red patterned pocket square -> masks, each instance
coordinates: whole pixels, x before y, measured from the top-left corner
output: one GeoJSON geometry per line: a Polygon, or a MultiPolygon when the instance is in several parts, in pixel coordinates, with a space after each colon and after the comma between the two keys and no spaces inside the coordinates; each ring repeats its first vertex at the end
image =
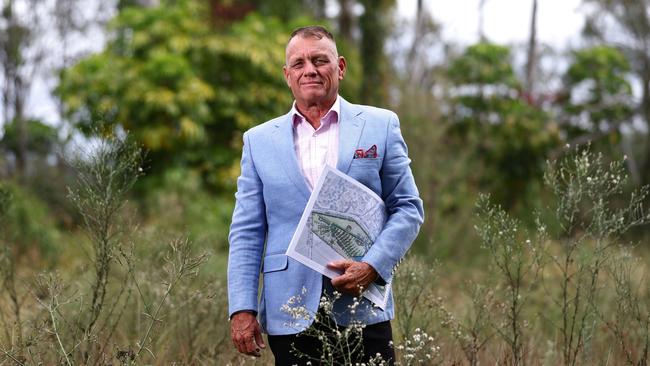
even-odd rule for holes
{"type": "Polygon", "coordinates": [[[373,158],[373,159],[378,157],[377,149],[377,145],[373,145],[367,150],[359,149],[355,150],[354,157],[353,156],[354,159],[373,158]]]}

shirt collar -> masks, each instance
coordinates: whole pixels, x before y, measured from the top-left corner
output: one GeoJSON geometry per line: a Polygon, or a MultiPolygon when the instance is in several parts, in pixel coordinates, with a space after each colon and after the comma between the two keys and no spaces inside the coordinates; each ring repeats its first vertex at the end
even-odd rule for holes
{"type": "MultiPolygon", "coordinates": [[[[340,118],[341,98],[338,94],[334,103],[330,109],[323,117],[321,121],[325,124],[329,122],[339,122],[340,118]]],[[[306,118],[300,113],[296,107],[296,103],[294,99],[290,113],[291,114],[294,127],[301,123],[302,121],[306,121],[306,118]]]]}

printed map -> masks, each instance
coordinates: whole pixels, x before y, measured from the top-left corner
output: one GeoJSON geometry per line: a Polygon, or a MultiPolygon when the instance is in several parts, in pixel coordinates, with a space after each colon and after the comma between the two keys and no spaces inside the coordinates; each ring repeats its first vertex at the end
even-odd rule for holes
{"type": "MultiPolygon", "coordinates": [[[[342,259],[360,260],[371,247],[384,226],[386,219],[386,210],[382,199],[369,189],[355,180],[335,169],[326,166],[313,192],[289,247],[287,251],[288,255],[315,270],[331,278],[336,277],[340,274],[326,267],[327,263],[342,259]]],[[[363,295],[383,309],[388,298],[389,286],[379,286],[374,283],[363,295]]]]}

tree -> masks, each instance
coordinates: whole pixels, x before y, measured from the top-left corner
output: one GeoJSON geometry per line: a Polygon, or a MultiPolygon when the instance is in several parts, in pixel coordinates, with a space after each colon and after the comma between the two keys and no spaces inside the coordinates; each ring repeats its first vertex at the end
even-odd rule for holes
{"type": "Polygon", "coordinates": [[[388,98],[388,69],[390,66],[384,51],[384,44],[390,28],[387,15],[388,11],[395,4],[394,0],[361,0],[360,3],[364,6],[364,11],[359,20],[359,26],[361,33],[360,49],[363,73],[360,98],[361,103],[383,106],[387,104],[388,98]]]}
{"type": "Polygon", "coordinates": [[[2,63],[2,75],[3,85],[2,96],[3,124],[11,122],[15,124],[17,133],[15,154],[17,173],[21,176],[25,169],[28,139],[25,112],[25,105],[31,82],[43,58],[43,50],[33,46],[42,20],[38,10],[41,6],[38,1],[28,1],[22,4],[26,6],[25,14],[18,13],[14,0],[4,0],[0,15],[0,59],[2,63]]]}
{"type": "Polygon", "coordinates": [[[534,75],[537,59],[537,0],[533,0],[531,18],[530,31],[527,54],[526,71],[525,75],[526,89],[527,93],[532,94],[534,90],[534,75]]]}
{"type": "Polygon", "coordinates": [[[307,15],[319,20],[324,19],[327,0],[276,0],[272,1],[260,0],[240,0],[236,1],[228,0],[210,0],[210,5],[217,19],[232,21],[240,20],[252,11],[255,11],[264,16],[279,18],[286,22],[293,21],[297,18],[307,15]]]}
{"type": "Polygon", "coordinates": [[[208,187],[219,188],[233,182],[241,145],[241,133],[259,123],[286,112],[291,103],[291,98],[281,73],[287,36],[299,23],[283,23],[274,17],[263,18],[252,13],[242,21],[233,23],[223,30],[216,30],[210,26],[209,11],[202,3],[193,1],[168,1],[157,7],[146,8],[134,7],[124,9],[111,24],[114,34],[103,52],[90,56],[64,72],[58,91],[65,105],[66,113],[76,126],[89,135],[102,130],[126,130],[149,151],[148,167],[150,176],[155,177],[164,170],[176,166],[186,166],[200,173],[208,187]]]}
{"type": "Polygon", "coordinates": [[[478,11],[479,16],[478,21],[478,33],[479,41],[482,42],[486,41],[487,38],[486,38],[484,30],[484,9],[485,5],[488,0],[479,0],[478,11]]]}
{"type": "Polygon", "coordinates": [[[578,144],[593,140],[613,133],[618,135],[621,124],[629,120],[633,111],[632,101],[632,89],[627,77],[631,70],[628,62],[624,55],[616,49],[608,46],[599,46],[576,51],[573,55],[573,60],[565,76],[565,87],[568,93],[565,108],[568,115],[572,117],[571,122],[572,126],[590,134],[580,136],[570,135],[570,142],[578,144]],[[575,137],[579,140],[571,140],[575,137]]]}
{"type": "MultiPolygon", "coordinates": [[[[564,77],[566,95],[559,99],[565,118],[562,129],[566,134],[568,143],[573,146],[592,142],[596,143],[608,137],[604,148],[608,148],[618,142],[624,143],[621,133],[621,127],[625,124],[631,125],[631,118],[634,112],[632,88],[628,80],[631,69],[625,55],[613,47],[605,46],[598,46],[575,51],[572,56],[572,62],[564,77]]],[[[640,183],[640,173],[635,169],[631,169],[631,174],[635,182],[640,183]]]]}
{"type": "MultiPolygon", "coordinates": [[[[31,151],[32,140],[38,140],[41,136],[31,137],[29,131],[41,131],[43,126],[29,126],[34,121],[40,121],[41,117],[34,116],[27,108],[35,79],[46,83],[56,78],[58,69],[66,66],[82,53],[87,52],[88,45],[78,41],[87,37],[86,32],[90,26],[100,23],[105,14],[110,13],[105,7],[111,7],[100,1],[83,1],[83,8],[80,0],[4,0],[1,5],[0,22],[0,60],[2,64],[0,75],[2,82],[2,97],[0,127],[12,130],[11,146],[0,146],[5,152],[10,151],[15,166],[9,173],[22,179],[23,184],[32,182],[32,176],[24,176],[27,171],[35,172],[35,168],[29,165],[36,161],[29,158],[40,155],[40,151],[31,151]]],[[[58,120],[62,124],[62,113],[58,114],[58,120]]],[[[5,137],[1,143],[5,144],[9,141],[5,137]]]]}
{"type": "Polygon", "coordinates": [[[349,42],[353,42],[353,33],[354,17],[352,11],[352,4],[353,0],[339,0],[339,4],[340,10],[338,18],[338,29],[341,36],[349,42]]]}
{"type": "Polygon", "coordinates": [[[448,70],[448,76],[453,86],[452,89],[451,112],[447,115],[453,124],[453,134],[457,137],[458,149],[476,145],[475,157],[483,162],[485,171],[480,178],[480,184],[491,191],[496,200],[510,208],[520,201],[532,184],[538,184],[541,180],[544,162],[550,149],[558,144],[559,139],[557,133],[548,122],[549,118],[545,111],[528,103],[522,96],[522,84],[515,74],[510,62],[510,50],[506,47],[488,43],[480,43],[467,48],[464,53],[452,61],[448,70]]]}
{"type": "Polygon", "coordinates": [[[620,50],[630,61],[631,69],[638,78],[642,86],[641,99],[637,112],[646,123],[646,143],[640,157],[640,171],[642,175],[641,180],[644,185],[650,183],[650,39],[650,1],[646,0],[583,0],[590,10],[585,25],[584,32],[587,37],[599,43],[606,43],[611,44],[620,50]]]}

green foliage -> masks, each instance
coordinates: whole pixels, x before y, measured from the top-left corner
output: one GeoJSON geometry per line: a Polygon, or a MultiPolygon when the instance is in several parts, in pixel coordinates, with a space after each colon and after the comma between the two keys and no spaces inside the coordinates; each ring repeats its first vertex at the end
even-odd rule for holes
{"type": "Polygon", "coordinates": [[[638,141],[648,141],[650,121],[650,63],[650,14],[647,0],[584,0],[587,15],[583,32],[589,39],[597,42],[614,46],[628,58],[634,77],[638,82],[639,88],[634,99],[634,113],[645,125],[645,129],[636,133],[637,140],[631,143],[636,145],[634,155],[628,150],[632,162],[638,159],[639,163],[638,171],[634,172],[635,180],[646,184],[650,184],[650,143],[638,143],[638,141]]]}
{"type": "MultiPolygon", "coordinates": [[[[160,233],[163,237],[171,234],[176,235],[182,234],[187,236],[200,247],[209,248],[220,253],[227,253],[227,236],[234,203],[231,198],[216,197],[203,189],[201,183],[201,177],[194,171],[187,169],[178,168],[167,170],[162,174],[160,186],[148,193],[145,202],[146,214],[150,219],[150,224],[164,229],[160,233]]],[[[221,268],[214,267],[210,269],[219,272],[221,268]]]]}
{"type": "Polygon", "coordinates": [[[281,66],[284,62],[284,48],[287,36],[294,27],[306,20],[285,24],[274,18],[263,18],[253,14],[223,31],[215,30],[204,16],[207,12],[200,2],[188,1],[166,2],[156,8],[126,8],[110,23],[114,34],[103,52],[91,56],[69,69],[62,72],[60,85],[57,90],[65,105],[66,113],[76,126],[88,133],[99,125],[107,131],[118,127],[126,130],[149,151],[151,175],[156,176],[166,168],[176,166],[188,166],[198,171],[209,187],[220,187],[237,173],[229,169],[239,155],[240,132],[287,111],[291,103],[291,96],[282,77],[281,66]]]}
{"type": "Polygon", "coordinates": [[[470,229],[475,200],[478,195],[477,178],[481,171],[481,162],[474,158],[474,147],[468,142],[462,150],[454,142],[451,123],[442,118],[438,110],[440,102],[426,90],[412,87],[408,82],[400,85],[401,100],[396,110],[400,118],[403,134],[409,148],[409,154],[413,159],[411,165],[420,195],[423,201],[426,218],[414,243],[411,250],[430,258],[442,258],[453,257],[469,261],[480,260],[477,235],[470,229]]]}
{"type": "Polygon", "coordinates": [[[60,238],[58,229],[53,221],[53,217],[48,207],[28,190],[24,189],[21,185],[10,182],[5,182],[0,187],[0,222],[2,222],[2,236],[0,240],[5,240],[7,245],[14,248],[16,255],[23,255],[27,254],[39,256],[51,257],[56,254],[56,244],[60,238]]]}
{"type": "MultiPolygon", "coordinates": [[[[618,200],[624,191],[627,176],[623,161],[606,162],[602,154],[594,154],[588,148],[579,150],[564,158],[550,163],[545,173],[545,181],[556,197],[554,222],[561,228],[556,235],[561,245],[561,254],[546,253],[550,263],[560,274],[559,288],[550,293],[553,300],[553,309],[562,314],[557,326],[562,337],[560,344],[565,365],[575,365],[588,356],[582,353],[590,346],[596,330],[597,314],[601,307],[602,275],[612,264],[621,235],[634,226],[647,224],[650,220],[650,214],[645,213],[644,204],[650,191],[650,187],[645,186],[631,193],[624,206],[617,207],[618,200]]],[[[557,278],[552,282],[557,285],[557,278]]]]}
{"type": "Polygon", "coordinates": [[[517,78],[511,65],[509,48],[487,43],[481,43],[470,47],[460,56],[453,60],[447,72],[454,88],[451,102],[454,106],[448,117],[453,126],[451,131],[458,149],[473,148],[474,157],[483,162],[485,171],[479,178],[481,187],[491,192],[495,200],[510,208],[527,197],[532,188],[536,186],[542,176],[543,164],[550,149],[557,145],[559,139],[556,130],[548,123],[549,117],[544,110],[527,102],[520,94],[520,82],[517,78]]]}
{"type": "Polygon", "coordinates": [[[6,215],[9,209],[11,201],[11,194],[8,189],[4,184],[0,184],[0,223],[2,223],[2,221],[6,215]]]}
{"type": "MultiPolygon", "coordinates": [[[[25,145],[29,151],[40,155],[46,155],[54,152],[56,147],[59,143],[58,133],[57,129],[42,122],[37,120],[30,120],[25,122],[27,140],[25,145]]],[[[0,148],[16,153],[19,145],[18,128],[16,120],[4,126],[4,134],[0,140],[0,148]]]]}
{"type": "MultiPolygon", "coordinates": [[[[525,230],[517,220],[483,198],[480,202],[479,236],[483,239],[484,255],[491,267],[455,261],[444,263],[442,269],[419,256],[408,258],[396,274],[394,286],[396,306],[395,347],[399,364],[460,364],[464,356],[469,364],[535,364],[544,359],[550,364],[590,364],[607,357],[637,363],[648,358],[636,351],[648,349],[648,294],[638,286],[647,261],[632,261],[629,252],[617,263],[613,258],[621,232],[649,220],[641,204],[648,193],[644,189],[630,198],[630,206],[620,207],[613,198],[621,194],[625,181],[623,163],[608,163],[600,157],[580,152],[549,166],[548,181],[559,195],[557,224],[539,221],[536,234],[525,230]],[[544,228],[556,226],[569,229],[560,233],[544,228]],[[540,348],[537,339],[548,340],[540,348]]],[[[26,364],[89,364],[101,361],[125,364],[180,363],[185,364],[217,362],[221,364],[246,362],[245,356],[237,356],[229,340],[225,286],[216,277],[198,272],[199,264],[223,275],[225,263],[204,265],[205,255],[194,256],[191,242],[182,238],[169,240],[169,230],[184,229],[183,220],[200,220],[200,211],[217,209],[220,202],[196,204],[192,201],[210,200],[203,191],[195,192],[201,178],[184,170],[169,170],[162,190],[148,198],[157,200],[150,206],[162,212],[159,221],[143,223],[143,230],[129,230],[123,225],[109,237],[115,245],[100,258],[90,251],[66,256],[66,265],[56,268],[61,272],[35,276],[0,251],[1,275],[10,268],[21,268],[14,292],[0,291],[0,347],[4,350],[0,362],[17,359],[26,364]],[[95,263],[110,263],[102,307],[93,306],[95,263]],[[94,308],[100,313],[93,327],[88,325],[94,308]],[[21,326],[13,310],[20,309],[21,326]],[[16,329],[22,329],[24,337],[14,336],[16,329]]],[[[109,192],[126,192],[115,177],[138,175],[138,164],[127,164],[136,155],[115,153],[131,149],[91,149],[84,155],[85,177],[97,177],[75,191],[87,191],[101,183],[103,189],[95,189],[100,197],[109,192]],[[107,164],[104,169],[91,163],[107,164]]],[[[220,229],[205,228],[219,220],[220,212],[195,226],[188,224],[190,231],[205,231],[210,235],[218,235],[220,229]]],[[[273,364],[269,349],[257,364],[273,364]]],[[[122,223],[127,216],[122,209],[118,217],[100,217],[122,223]]],[[[347,344],[352,350],[355,344],[343,338],[334,340],[339,346],[347,344]]],[[[9,191],[0,187],[0,209],[9,191]]],[[[111,227],[110,223],[89,228],[111,227]]],[[[232,207],[223,207],[228,214],[232,207]]]]}
{"type": "Polygon", "coordinates": [[[545,181],[559,200],[555,212],[556,220],[560,227],[562,235],[569,237],[575,234],[580,234],[578,244],[584,240],[594,240],[603,245],[609,245],[611,241],[619,239],[622,234],[635,226],[646,223],[649,218],[644,210],[644,202],[650,192],[650,187],[644,186],[632,192],[629,198],[623,198],[626,205],[621,208],[617,208],[628,179],[624,162],[620,160],[608,162],[602,153],[593,153],[587,149],[582,149],[576,154],[550,164],[545,173],[545,181]]]}
{"type": "Polygon", "coordinates": [[[457,85],[475,85],[479,86],[492,85],[500,85],[511,88],[518,88],[520,84],[515,75],[510,62],[511,55],[509,47],[488,43],[480,43],[467,48],[462,56],[452,61],[448,73],[452,82],[457,85]]]}
{"type": "Polygon", "coordinates": [[[624,192],[626,177],[623,161],[607,162],[600,153],[592,153],[589,148],[566,151],[566,156],[546,164],[545,180],[555,199],[547,208],[553,215],[538,216],[534,231],[523,228],[520,221],[483,196],[477,202],[477,229],[491,266],[483,269],[479,286],[490,291],[471,291],[472,311],[462,320],[455,319],[463,309],[454,311],[438,297],[436,303],[443,327],[450,328],[471,366],[477,364],[485,354],[481,350],[485,345],[496,346],[491,340],[491,328],[508,350],[498,352],[504,363],[518,365],[541,359],[543,353],[536,347],[530,347],[535,336],[549,339],[549,351],[544,357],[552,364],[576,365],[593,363],[604,358],[598,347],[604,345],[609,357],[624,356],[629,364],[641,364],[638,360],[646,360],[649,349],[647,295],[642,287],[642,268],[635,274],[633,256],[629,250],[619,251],[621,235],[632,227],[650,222],[650,217],[643,206],[650,189],[645,187],[620,200],[624,192]],[[598,329],[609,330],[613,339],[598,329]]]}
{"type": "Polygon", "coordinates": [[[401,310],[395,313],[396,319],[394,327],[398,330],[399,339],[405,340],[410,338],[414,329],[419,328],[427,331],[431,331],[434,320],[430,315],[433,307],[431,303],[427,301],[433,296],[432,287],[423,284],[427,282],[436,282],[440,279],[439,272],[439,263],[435,262],[432,264],[419,262],[415,260],[415,256],[408,256],[400,266],[400,270],[396,272],[395,285],[391,287],[396,307],[401,310]]]}
{"type": "MultiPolygon", "coordinates": [[[[249,0],[260,14],[267,17],[277,17],[286,22],[304,15],[305,14],[320,15],[324,14],[325,0],[275,0],[271,1],[263,0],[249,0]]],[[[221,3],[227,3],[233,0],[226,0],[221,3]]],[[[245,2],[240,0],[240,2],[246,3],[245,2]]]]}
{"type": "MultiPolygon", "coordinates": [[[[92,264],[94,268],[94,277],[91,284],[89,310],[87,314],[80,315],[76,320],[78,326],[85,330],[84,338],[92,335],[106,305],[111,268],[121,248],[123,238],[128,226],[124,224],[123,208],[127,194],[141,174],[142,152],[137,145],[115,137],[110,137],[92,144],[72,159],[71,164],[77,171],[77,183],[74,188],[69,188],[69,198],[74,204],[83,218],[84,226],[92,245],[92,264]]],[[[51,314],[58,307],[53,294],[52,302],[46,307],[51,314]]],[[[82,342],[87,347],[90,340],[85,338],[82,342]]]]}
{"type": "Polygon", "coordinates": [[[634,255],[631,248],[622,247],[608,268],[608,272],[614,285],[615,296],[613,306],[606,310],[597,310],[598,316],[608,329],[615,337],[628,365],[647,365],[650,357],[650,305],[647,300],[647,280],[644,275],[645,270],[642,259],[634,255]]]}
{"type": "Polygon", "coordinates": [[[68,189],[68,196],[82,216],[85,228],[91,239],[98,245],[105,248],[94,248],[99,252],[110,249],[118,238],[116,234],[122,231],[119,227],[120,211],[124,205],[127,193],[142,173],[142,158],[143,153],[139,147],[131,142],[124,141],[116,137],[110,137],[103,140],[98,140],[77,151],[75,156],[71,158],[70,165],[75,168],[77,175],[77,181],[74,187],[68,189]]]}
{"type": "MultiPolygon", "coordinates": [[[[188,285],[194,281],[207,256],[195,254],[190,241],[183,238],[168,239],[162,244],[149,242],[135,236],[124,209],[128,192],[141,174],[142,153],[138,146],[124,138],[109,137],[101,140],[94,140],[85,147],[89,150],[81,151],[71,161],[77,172],[77,185],[69,190],[69,196],[83,217],[92,250],[81,260],[84,265],[76,266],[64,275],[74,277],[66,279],[57,272],[44,273],[25,282],[32,284],[29,289],[20,285],[15,258],[8,257],[5,251],[0,252],[0,283],[3,287],[0,310],[0,329],[6,330],[0,338],[1,360],[10,359],[20,364],[93,364],[116,358],[124,365],[151,363],[152,349],[157,343],[159,327],[167,320],[164,316],[170,302],[177,308],[191,308],[205,315],[217,316],[206,310],[212,302],[209,297],[193,294],[188,285]],[[135,256],[135,246],[148,245],[148,255],[142,259],[135,256]],[[174,292],[181,290],[187,296],[171,299],[174,292]],[[9,300],[12,312],[7,312],[4,293],[9,300]],[[128,315],[126,309],[138,309],[128,315]],[[132,328],[128,325],[129,320],[137,325],[132,328]],[[136,319],[123,319],[130,314],[136,319]],[[125,350],[119,349],[125,343],[125,350]]],[[[176,330],[176,323],[168,328],[176,330]]],[[[220,334],[212,330],[211,335],[220,334]]]]}
{"type": "MultiPolygon", "coordinates": [[[[565,109],[568,115],[573,118],[573,126],[579,131],[605,131],[614,135],[618,135],[618,126],[622,123],[630,120],[633,112],[632,99],[632,89],[628,79],[630,71],[630,65],[625,56],[615,48],[607,46],[599,46],[576,51],[573,56],[573,61],[565,76],[565,83],[569,94],[565,109]]],[[[576,134],[575,130],[572,135],[576,134]]]]}
{"type": "MultiPolygon", "coordinates": [[[[59,226],[71,226],[77,219],[74,215],[74,211],[65,198],[65,185],[68,178],[67,170],[59,156],[64,153],[67,140],[63,135],[62,130],[38,120],[29,120],[24,122],[25,136],[26,158],[27,162],[25,171],[21,174],[20,183],[25,194],[47,206],[50,218],[59,226]]],[[[0,139],[0,170],[4,170],[8,176],[18,173],[16,165],[11,161],[19,155],[21,140],[19,132],[19,126],[16,120],[4,125],[4,134],[0,139]]]]}
{"type": "Polygon", "coordinates": [[[478,222],[476,229],[481,238],[483,247],[488,250],[491,263],[494,267],[501,282],[502,290],[496,293],[503,306],[503,314],[500,320],[495,320],[495,327],[497,332],[509,346],[512,364],[519,365],[523,363],[526,351],[524,331],[527,317],[524,312],[531,293],[530,289],[534,287],[540,266],[542,254],[542,248],[546,238],[546,233],[544,229],[538,230],[538,235],[531,240],[526,233],[522,232],[520,222],[507,214],[502,207],[490,203],[489,196],[481,196],[477,202],[477,214],[478,222]]]}
{"type": "Polygon", "coordinates": [[[569,84],[573,85],[586,80],[592,79],[596,84],[589,89],[592,94],[592,100],[602,96],[604,92],[615,94],[622,92],[629,93],[631,89],[625,74],[631,71],[629,63],[623,54],[615,48],[607,46],[597,46],[592,48],[576,51],[574,54],[574,61],[567,72],[567,77],[569,84]]]}

